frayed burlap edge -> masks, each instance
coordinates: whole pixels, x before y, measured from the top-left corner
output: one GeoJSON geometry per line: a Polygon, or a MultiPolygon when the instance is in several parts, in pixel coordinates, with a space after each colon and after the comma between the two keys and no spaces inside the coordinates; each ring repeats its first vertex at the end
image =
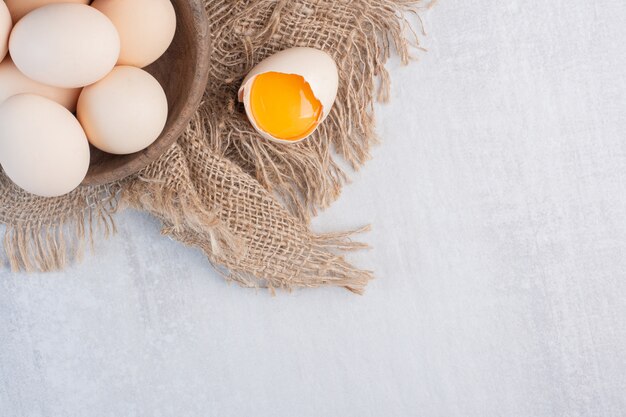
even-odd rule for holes
{"type": "Polygon", "coordinates": [[[209,260],[224,277],[245,287],[259,287],[289,290],[296,287],[341,286],[357,293],[362,293],[373,273],[354,268],[339,253],[363,248],[367,245],[350,241],[351,233],[335,233],[316,235],[280,205],[272,195],[255,180],[230,161],[216,154],[207,144],[203,118],[196,115],[179,141],[158,161],[143,171],[124,191],[122,200],[134,208],[150,212],[163,222],[162,233],[184,244],[201,249],[209,260]]]}
{"type": "MultiPolygon", "coordinates": [[[[89,194],[78,192],[71,211],[47,210],[34,209],[14,222],[5,222],[6,226],[3,242],[4,256],[11,271],[40,272],[60,270],[73,263],[81,260],[87,247],[94,248],[94,236],[100,235],[106,238],[115,233],[116,228],[113,216],[118,210],[121,190],[125,181],[107,186],[98,187],[89,194]]],[[[39,198],[28,196],[34,206],[39,198]]],[[[8,188],[14,185],[4,184],[8,188]]]]}

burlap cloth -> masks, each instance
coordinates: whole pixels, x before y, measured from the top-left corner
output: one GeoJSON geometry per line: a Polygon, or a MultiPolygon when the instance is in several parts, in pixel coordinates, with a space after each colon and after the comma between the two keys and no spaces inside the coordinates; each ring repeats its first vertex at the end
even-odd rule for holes
{"type": "Polygon", "coordinates": [[[0,222],[6,224],[4,243],[4,270],[46,271],[59,269],[81,256],[84,247],[100,229],[106,234],[115,230],[112,215],[121,207],[128,206],[150,212],[163,222],[163,233],[187,245],[199,247],[224,276],[245,285],[284,289],[336,285],[361,293],[372,276],[370,272],[357,269],[345,261],[340,252],[363,247],[351,241],[348,234],[313,234],[308,227],[309,216],[335,200],[347,178],[334,159],[332,150],[356,169],[369,158],[370,147],[376,140],[372,105],[375,98],[386,99],[389,81],[384,64],[394,49],[406,63],[411,45],[420,47],[406,17],[426,5],[418,0],[212,0],[205,3],[213,41],[210,76],[203,103],[184,134],[162,157],[137,175],[107,186],[79,188],[67,196],[56,198],[38,198],[21,191],[0,172],[0,222]],[[242,79],[253,66],[268,55],[291,46],[310,46],[325,50],[334,57],[339,66],[340,87],[336,103],[329,117],[312,137],[301,143],[287,146],[262,140],[251,127],[241,106],[236,101],[236,92],[242,79]]]}

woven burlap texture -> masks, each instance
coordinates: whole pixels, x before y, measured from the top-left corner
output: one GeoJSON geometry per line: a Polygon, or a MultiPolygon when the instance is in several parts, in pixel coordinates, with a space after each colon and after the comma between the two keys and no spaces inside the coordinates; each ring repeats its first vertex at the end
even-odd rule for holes
{"type": "Polygon", "coordinates": [[[336,200],[347,177],[333,157],[333,150],[356,169],[368,159],[370,148],[375,142],[373,103],[375,98],[386,99],[390,81],[384,65],[393,50],[407,63],[411,46],[420,47],[406,16],[426,6],[420,1],[386,0],[215,0],[205,2],[213,41],[209,80],[202,105],[180,139],[162,157],[138,174],[117,183],[98,187],[82,187],[66,196],[55,198],[39,198],[21,191],[0,173],[0,222],[6,224],[4,243],[5,270],[48,271],[62,268],[82,255],[84,246],[103,230],[105,235],[116,230],[112,216],[120,207],[128,206],[150,212],[163,222],[163,233],[191,246],[199,247],[224,276],[246,286],[279,289],[336,285],[361,293],[373,275],[347,264],[341,252],[364,247],[350,240],[350,233],[316,235],[308,229],[309,216],[336,200]],[[339,68],[340,86],[337,101],[329,117],[312,137],[300,143],[286,146],[261,139],[251,127],[240,104],[236,103],[236,93],[242,79],[256,63],[275,52],[293,46],[318,47],[334,56],[339,68]]]}

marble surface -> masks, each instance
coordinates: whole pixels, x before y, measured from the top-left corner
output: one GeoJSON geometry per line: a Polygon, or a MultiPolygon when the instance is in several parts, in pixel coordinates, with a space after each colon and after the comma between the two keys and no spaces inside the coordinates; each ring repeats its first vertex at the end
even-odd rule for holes
{"type": "Polygon", "coordinates": [[[0,271],[0,415],[4,417],[71,416],[294,416],[306,417],[497,416],[626,416],[626,200],[623,183],[626,176],[626,53],[626,4],[621,0],[599,0],[591,2],[521,0],[443,1],[427,16],[429,53],[407,69],[391,62],[394,85],[392,103],[379,107],[379,130],[384,142],[335,206],[323,213],[313,226],[321,232],[373,224],[375,229],[364,237],[375,249],[349,256],[358,265],[375,270],[378,278],[361,298],[339,289],[300,291],[275,297],[224,283],[200,253],[160,236],[157,222],[144,214],[129,211],[117,217],[119,234],[96,245],[96,253],[65,272],[45,275],[13,275],[0,271]]]}

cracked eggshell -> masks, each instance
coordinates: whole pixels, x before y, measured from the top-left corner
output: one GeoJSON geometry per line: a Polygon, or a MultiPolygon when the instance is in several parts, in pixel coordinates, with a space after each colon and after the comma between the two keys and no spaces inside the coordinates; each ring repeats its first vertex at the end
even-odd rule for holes
{"type": "Polygon", "coordinates": [[[5,57],[8,51],[8,44],[9,38],[12,28],[12,21],[11,16],[8,9],[6,5],[3,1],[0,1],[0,62],[5,57]]]}
{"type": "Polygon", "coordinates": [[[295,47],[278,52],[270,56],[255,66],[244,79],[238,93],[239,102],[243,102],[249,119],[254,128],[266,139],[282,143],[295,143],[305,139],[312,134],[328,115],[331,110],[337,95],[339,80],[337,65],[331,56],[322,50],[306,47],[295,47]],[[250,88],[256,76],[268,72],[274,72],[301,75],[309,85],[314,95],[320,102],[322,106],[322,116],[314,130],[308,135],[299,140],[287,141],[276,138],[261,129],[253,119],[250,104],[250,88]]]}

